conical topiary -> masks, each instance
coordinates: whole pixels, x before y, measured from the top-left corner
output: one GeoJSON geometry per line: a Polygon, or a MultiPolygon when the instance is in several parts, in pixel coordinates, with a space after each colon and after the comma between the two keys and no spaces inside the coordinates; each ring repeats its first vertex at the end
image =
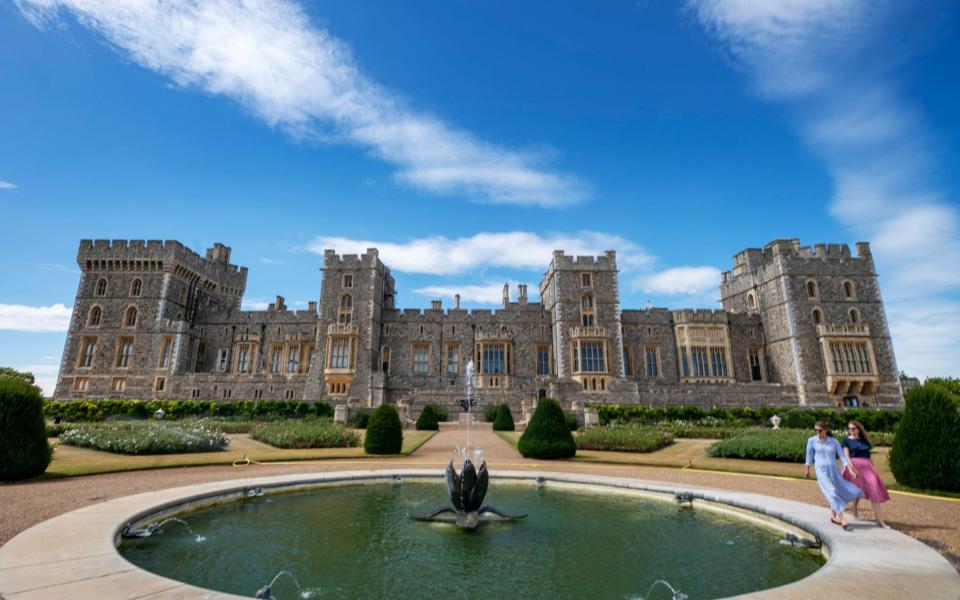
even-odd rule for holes
{"type": "Polygon", "coordinates": [[[399,454],[402,447],[402,425],[396,409],[390,405],[382,405],[371,414],[367,425],[364,446],[365,452],[369,454],[399,454]]]}
{"type": "Polygon", "coordinates": [[[428,403],[423,408],[416,422],[416,430],[424,430],[435,431],[439,430],[439,419],[437,407],[433,403],[428,403]]]}
{"type": "Polygon", "coordinates": [[[493,430],[498,431],[515,431],[515,426],[510,407],[506,404],[500,404],[497,415],[493,424],[493,430]]]}
{"type": "Polygon", "coordinates": [[[547,398],[543,398],[539,402],[536,410],[518,444],[518,448],[523,457],[544,459],[569,458],[576,455],[576,444],[566,422],[564,412],[557,401],[547,398]]]}
{"type": "Polygon", "coordinates": [[[935,383],[927,383],[913,389],[906,396],[904,413],[898,424],[889,457],[890,468],[898,483],[920,489],[932,489],[948,491],[960,491],[960,409],[957,398],[951,396],[947,389],[935,383]]]}
{"type": "Polygon", "coordinates": [[[12,377],[0,377],[0,481],[15,481],[39,475],[45,471],[51,459],[52,451],[47,441],[47,435],[42,406],[43,401],[38,389],[25,380],[12,377]]]}

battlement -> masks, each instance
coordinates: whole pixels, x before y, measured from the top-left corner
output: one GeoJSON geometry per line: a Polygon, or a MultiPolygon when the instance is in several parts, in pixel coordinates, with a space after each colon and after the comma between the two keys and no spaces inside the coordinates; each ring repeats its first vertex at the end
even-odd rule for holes
{"type": "Polygon", "coordinates": [[[727,312],[721,309],[681,309],[673,311],[674,322],[678,324],[695,323],[726,324],[728,320],[728,316],[727,312]]]}
{"type": "Polygon", "coordinates": [[[563,250],[555,250],[549,268],[550,271],[555,270],[611,270],[616,271],[616,252],[612,250],[608,250],[601,256],[567,256],[563,250]]]}
{"type": "Polygon", "coordinates": [[[379,261],[379,254],[377,248],[368,248],[364,254],[360,255],[353,254],[342,255],[338,255],[334,249],[325,249],[323,268],[326,269],[359,268],[376,266],[379,261]]]}
{"type": "Polygon", "coordinates": [[[752,273],[763,267],[772,263],[775,257],[780,256],[788,259],[821,260],[865,260],[872,263],[872,256],[868,242],[856,242],[856,255],[852,254],[847,244],[820,244],[801,246],[798,238],[772,240],[761,249],[757,248],[748,248],[736,254],[733,258],[734,269],[723,273],[723,284],[729,284],[744,274],[752,273]]]}
{"type": "Polygon", "coordinates": [[[244,290],[248,269],[229,263],[231,249],[219,242],[206,251],[206,257],[202,257],[178,241],[170,240],[95,240],[85,239],[80,241],[77,258],[78,265],[84,270],[91,269],[109,268],[113,270],[129,268],[139,270],[146,267],[145,263],[162,263],[164,270],[173,271],[176,266],[180,266],[202,277],[218,283],[224,287],[240,290],[244,290]]]}

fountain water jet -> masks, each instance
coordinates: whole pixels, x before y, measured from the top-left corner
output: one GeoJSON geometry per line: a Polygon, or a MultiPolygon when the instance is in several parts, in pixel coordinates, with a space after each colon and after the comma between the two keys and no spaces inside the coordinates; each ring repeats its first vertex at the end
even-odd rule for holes
{"type": "Polygon", "coordinates": [[[124,526],[121,532],[121,537],[127,539],[148,537],[158,532],[167,524],[173,522],[182,524],[194,538],[197,543],[205,541],[205,536],[196,534],[185,520],[174,517],[169,518],[157,523],[151,523],[144,527],[140,528],[132,527],[129,523],[124,526]]]}

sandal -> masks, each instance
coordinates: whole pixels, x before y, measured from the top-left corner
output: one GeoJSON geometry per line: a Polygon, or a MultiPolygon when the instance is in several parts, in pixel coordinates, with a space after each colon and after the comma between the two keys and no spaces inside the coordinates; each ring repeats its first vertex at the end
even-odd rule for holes
{"type": "Polygon", "coordinates": [[[841,521],[838,520],[832,517],[831,516],[830,521],[831,523],[842,526],[842,525],[841,521]]]}

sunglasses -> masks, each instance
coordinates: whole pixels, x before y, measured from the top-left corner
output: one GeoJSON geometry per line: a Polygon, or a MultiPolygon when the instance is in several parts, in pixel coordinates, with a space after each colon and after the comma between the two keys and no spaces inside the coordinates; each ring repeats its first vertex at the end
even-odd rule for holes
{"type": "Polygon", "coordinates": [[[825,430],[821,428],[814,428],[814,431],[817,432],[822,432],[825,430]]]}

